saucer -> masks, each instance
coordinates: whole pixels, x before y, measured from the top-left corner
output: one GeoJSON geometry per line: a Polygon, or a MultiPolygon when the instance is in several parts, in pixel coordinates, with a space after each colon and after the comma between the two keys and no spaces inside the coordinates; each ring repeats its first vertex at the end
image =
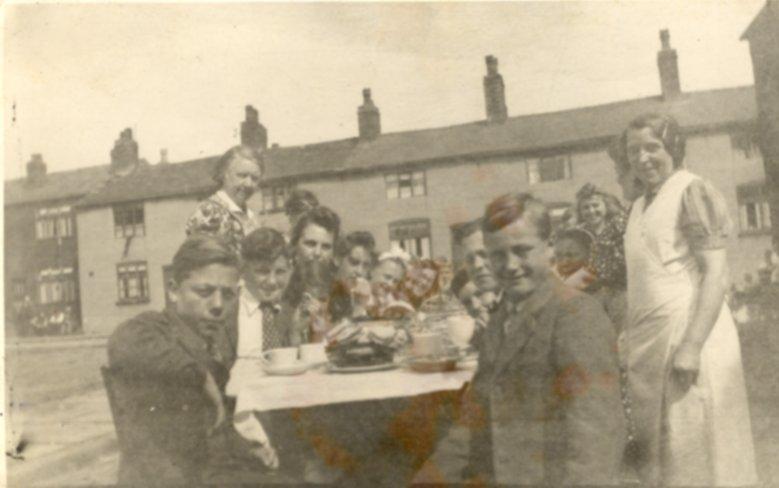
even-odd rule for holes
{"type": "Polygon", "coordinates": [[[277,366],[273,366],[269,364],[264,364],[263,367],[266,373],[270,375],[292,376],[301,374],[307,371],[310,366],[309,363],[301,361],[297,361],[289,365],[277,366]]]}

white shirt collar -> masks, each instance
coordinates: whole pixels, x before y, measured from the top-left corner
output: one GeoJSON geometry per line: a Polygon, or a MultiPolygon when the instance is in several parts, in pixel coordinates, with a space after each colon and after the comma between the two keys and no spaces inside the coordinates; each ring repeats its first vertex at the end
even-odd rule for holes
{"type": "Polygon", "coordinates": [[[249,316],[253,316],[256,313],[260,311],[260,303],[254,295],[248,291],[242,281],[240,287],[240,297],[241,307],[249,316]]]}

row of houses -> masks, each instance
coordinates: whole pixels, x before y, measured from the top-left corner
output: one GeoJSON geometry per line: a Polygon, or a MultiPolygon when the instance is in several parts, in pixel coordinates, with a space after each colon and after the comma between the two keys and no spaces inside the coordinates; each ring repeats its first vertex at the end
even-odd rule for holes
{"type": "MultiPolygon", "coordinates": [[[[757,106],[755,88],[750,86],[687,93],[681,90],[676,51],[671,47],[668,33],[663,31],[657,61],[662,92],[656,96],[544,114],[509,116],[497,59],[487,55],[484,85],[486,119],[442,128],[391,133],[381,133],[381,115],[369,89],[363,90],[363,103],[357,110],[359,134],[352,138],[299,146],[268,146],[267,132],[253,107],[248,107],[241,128],[241,142],[264,150],[267,170],[260,190],[249,203],[270,226],[286,229],[282,205],[291,188],[306,188],[341,215],[344,229],[371,231],[381,249],[396,244],[423,257],[451,257],[450,225],[479,216],[488,200],[510,191],[529,191],[546,200],[557,212],[574,199],[575,191],[588,181],[620,195],[607,149],[614,136],[636,115],[646,112],[667,112],[677,117],[688,137],[687,166],[710,181],[725,194],[731,215],[739,218],[728,249],[733,270],[755,269],[770,243],[771,222],[762,157],[756,145],[757,106]]],[[[171,258],[184,236],[185,223],[198,201],[216,190],[209,174],[219,155],[185,162],[152,164],[138,157],[138,144],[129,128],[116,139],[108,164],[50,174],[42,157],[35,154],[27,165],[27,177],[5,183],[5,261],[6,309],[13,312],[25,299],[45,314],[69,306],[86,334],[109,334],[116,325],[142,310],[163,308],[171,258]]]]}

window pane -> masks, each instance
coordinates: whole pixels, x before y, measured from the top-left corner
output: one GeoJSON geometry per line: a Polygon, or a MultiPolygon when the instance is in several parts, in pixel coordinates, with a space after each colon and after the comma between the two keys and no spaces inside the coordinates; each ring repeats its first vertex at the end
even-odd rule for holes
{"type": "Polygon", "coordinates": [[[386,175],[386,189],[387,199],[394,199],[398,198],[398,184],[397,179],[395,175],[386,175]]]}
{"type": "Polygon", "coordinates": [[[756,229],[758,226],[758,218],[757,207],[755,203],[751,202],[746,204],[746,223],[748,229],[756,229]]]}
{"type": "Polygon", "coordinates": [[[412,192],[414,196],[423,196],[426,194],[425,187],[425,176],[424,172],[415,172],[413,175],[413,185],[412,192]]]}
{"type": "Polygon", "coordinates": [[[541,160],[539,167],[540,181],[546,182],[549,181],[556,181],[564,179],[566,176],[566,161],[564,157],[557,157],[553,158],[546,158],[541,160]]]}
{"type": "Polygon", "coordinates": [[[762,204],[762,206],[763,228],[770,229],[771,227],[771,219],[770,206],[768,202],[764,201],[762,204]]]}
{"type": "Polygon", "coordinates": [[[540,176],[538,164],[537,160],[527,161],[528,173],[528,178],[529,184],[535,184],[540,182],[540,176]]]}
{"type": "Polygon", "coordinates": [[[410,173],[403,173],[399,175],[399,182],[398,180],[399,187],[399,198],[408,198],[412,196],[412,181],[410,173]]]}
{"type": "Polygon", "coordinates": [[[48,302],[47,288],[47,284],[42,282],[39,286],[40,302],[42,304],[47,304],[48,302]]]}
{"type": "Polygon", "coordinates": [[[418,238],[420,250],[420,257],[424,259],[429,259],[431,255],[430,243],[430,239],[427,237],[423,237],[419,239],[418,238]]]}

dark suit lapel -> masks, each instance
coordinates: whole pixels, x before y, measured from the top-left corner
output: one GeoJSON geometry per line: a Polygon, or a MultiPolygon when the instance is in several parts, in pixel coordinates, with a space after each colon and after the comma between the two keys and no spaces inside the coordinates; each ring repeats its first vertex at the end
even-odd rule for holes
{"type": "Polygon", "coordinates": [[[495,376],[499,375],[510,364],[512,360],[525,346],[532,337],[538,327],[537,315],[542,308],[551,298],[554,292],[555,282],[551,276],[545,280],[531,296],[527,298],[521,310],[517,312],[508,312],[505,318],[507,331],[498,351],[494,371],[495,376]]]}
{"type": "Polygon", "coordinates": [[[173,337],[182,347],[186,351],[201,364],[208,364],[212,359],[207,349],[207,345],[204,339],[195,332],[194,329],[185,323],[182,318],[172,311],[168,310],[166,313],[170,320],[170,327],[173,337]]]}

